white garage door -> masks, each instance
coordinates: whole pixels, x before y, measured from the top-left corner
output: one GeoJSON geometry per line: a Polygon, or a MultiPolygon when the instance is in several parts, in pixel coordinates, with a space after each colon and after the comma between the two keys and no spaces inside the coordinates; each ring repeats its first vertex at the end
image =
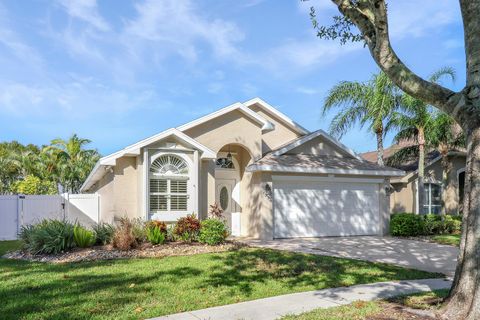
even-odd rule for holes
{"type": "Polygon", "coordinates": [[[379,183],[310,181],[297,181],[289,179],[285,181],[279,180],[274,180],[274,237],[279,238],[360,235],[374,235],[379,234],[379,183]]]}

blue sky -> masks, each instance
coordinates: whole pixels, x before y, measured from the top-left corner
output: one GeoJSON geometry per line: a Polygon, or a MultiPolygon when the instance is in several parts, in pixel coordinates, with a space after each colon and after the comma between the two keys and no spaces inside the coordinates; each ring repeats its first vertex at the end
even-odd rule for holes
{"type": "MultiPolygon", "coordinates": [[[[316,5],[320,21],[328,22],[336,11],[328,0],[301,2],[297,0],[220,0],[142,0],[133,2],[112,0],[54,1],[0,1],[0,141],[18,140],[23,143],[44,144],[56,137],[66,138],[74,132],[93,141],[92,145],[104,155],[168,128],[177,126],[227,105],[259,96],[310,130],[327,129],[332,114],[322,117],[321,106],[328,89],[341,80],[367,80],[377,69],[366,48],[359,44],[341,45],[337,42],[320,40],[316,37],[308,16],[310,5],[316,5]]],[[[400,56],[412,69],[425,76],[442,66],[453,66],[458,72],[457,82],[448,86],[458,90],[464,83],[464,58],[463,37],[458,1],[446,0],[402,0],[389,3],[392,42],[400,56]]],[[[375,140],[370,132],[355,128],[341,140],[355,150],[361,152],[375,149],[375,140]]]]}

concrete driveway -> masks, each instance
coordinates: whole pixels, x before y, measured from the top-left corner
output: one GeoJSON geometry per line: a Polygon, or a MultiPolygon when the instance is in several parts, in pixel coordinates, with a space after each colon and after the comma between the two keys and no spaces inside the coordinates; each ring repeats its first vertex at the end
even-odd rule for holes
{"type": "Polygon", "coordinates": [[[443,273],[449,277],[453,277],[455,270],[457,256],[459,251],[456,247],[412,240],[401,239],[390,237],[363,236],[361,237],[338,237],[316,238],[281,239],[271,240],[242,240],[242,242],[254,246],[305,253],[350,258],[375,262],[382,262],[426,271],[443,273]]]}

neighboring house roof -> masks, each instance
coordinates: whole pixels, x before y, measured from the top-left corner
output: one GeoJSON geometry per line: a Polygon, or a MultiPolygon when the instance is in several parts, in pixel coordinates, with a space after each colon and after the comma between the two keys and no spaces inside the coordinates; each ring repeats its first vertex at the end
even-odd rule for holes
{"type": "MultiPolygon", "coordinates": [[[[415,142],[409,141],[404,141],[397,144],[394,144],[389,147],[384,149],[384,159],[388,159],[390,157],[397,151],[403,148],[408,147],[415,145],[415,142]]],[[[365,160],[376,163],[377,161],[377,151],[375,150],[376,151],[371,151],[359,154],[365,160]]]]}
{"type": "Polygon", "coordinates": [[[101,158],[96,164],[85,181],[80,190],[83,191],[87,190],[100,179],[103,177],[106,172],[107,167],[115,166],[117,159],[124,156],[136,156],[140,154],[140,149],[150,144],[154,143],[170,136],[174,136],[185,143],[201,151],[201,159],[216,159],[216,153],[182,132],[232,111],[237,110],[241,112],[262,126],[262,131],[271,131],[276,127],[272,123],[250,109],[252,106],[257,105],[273,115],[295,132],[301,135],[309,134],[309,131],[299,125],[287,116],[259,98],[255,98],[243,103],[238,102],[176,128],[172,128],[140,141],[125,148],[109,155],[101,158]]]}
{"type": "Polygon", "coordinates": [[[329,135],[321,129],[313,132],[309,134],[302,137],[295,139],[271,152],[274,156],[278,156],[286,153],[293,149],[306,143],[309,141],[321,136],[322,137],[339,148],[352,156],[357,159],[361,160],[361,157],[352,150],[340,142],[329,135]]]}
{"type": "MultiPolygon", "coordinates": [[[[418,158],[414,158],[397,165],[392,165],[392,167],[405,171],[407,174],[396,182],[406,182],[414,175],[418,173],[418,158]]],[[[408,142],[407,143],[395,144],[389,147],[384,150],[384,158],[386,161],[397,151],[405,147],[414,145],[414,143],[408,142]]],[[[426,168],[434,164],[442,159],[440,152],[436,150],[433,150],[425,155],[426,168]]],[[[363,159],[372,163],[376,163],[377,159],[377,151],[372,151],[360,154],[363,159]]],[[[465,150],[458,149],[460,150],[453,150],[449,151],[449,156],[466,156],[465,150]]]]}
{"type": "Polygon", "coordinates": [[[321,155],[299,154],[286,154],[276,155],[272,152],[247,167],[247,171],[253,172],[258,171],[286,172],[293,173],[315,173],[338,174],[369,175],[392,176],[403,176],[406,172],[393,168],[379,166],[373,163],[356,158],[321,155]]]}

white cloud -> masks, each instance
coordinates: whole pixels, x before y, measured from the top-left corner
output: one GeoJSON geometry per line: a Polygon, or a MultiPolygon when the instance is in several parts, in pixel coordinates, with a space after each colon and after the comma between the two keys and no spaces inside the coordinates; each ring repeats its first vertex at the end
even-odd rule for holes
{"type": "Polygon", "coordinates": [[[26,65],[35,70],[39,70],[43,68],[45,63],[39,52],[29,45],[14,31],[9,18],[6,10],[0,2],[0,44],[7,48],[12,57],[8,59],[20,60],[23,65],[26,65]]]}
{"type": "MultiPolygon", "coordinates": [[[[61,82],[51,80],[45,83],[40,83],[33,85],[11,82],[0,82],[0,113],[18,116],[32,115],[50,117],[54,114],[60,118],[77,118],[81,119],[103,114],[124,116],[134,110],[147,109],[151,106],[158,106],[160,100],[153,89],[144,87],[129,91],[111,87],[90,77],[82,77],[75,75],[70,75],[70,80],[61,82]]],[[[165,102],[161,105],[170,105],[165,102]]]]}
{"type": "Polygon", "coordinates": [[[200,15],[201,10],[195,7],[191,1],[166,0],[161,2],[149,0],[136,5],[137,16],[128,22],[125,31],[126,40],[129,45],[133,41],[137,46],[139,38],[150,47],[162,52],[171,51],[191,61],[196,60],[198,53],[197,46],[198,42],[205,42],[209,44],[215,54],[220,57],[231,57],[239,54],[236,44],[244,39],[244,35],[236,24],[222,19],[208,19],[200,15]]]}
{"type": "Polygon", "coordinates": [[[335,61],[345,55],[363,48],[361,44],[358,43],[342,45],[333,41],[324,40],[313,37],[312,39],[300,41],[298,40],[289,40],[277,47],[271,49],[266,54],[262,55],[258,63],[278,74],[289,74],[303,72],[311,70],[315,68],[327,65],[335,61]]]}
{"type": "Polygon", "coordinates": [[[59,3],[63,6],[66,11],[71,17],[79,19],[85,21],[96,29],[102,31],[110,31],[110,26],[100,14],[98,8],[96,0],[59,0],[59,3]]]}
{"type": "Polygon", "coordinates": [[[425,0],[421,1],[389,1],[389,25],[392,38],[401,39],[409,36],[418,37],[424,36],[433,31],[438,30],[442,27],[457,21],[460,14],[458,1],[444,0],[425,0]]]}

